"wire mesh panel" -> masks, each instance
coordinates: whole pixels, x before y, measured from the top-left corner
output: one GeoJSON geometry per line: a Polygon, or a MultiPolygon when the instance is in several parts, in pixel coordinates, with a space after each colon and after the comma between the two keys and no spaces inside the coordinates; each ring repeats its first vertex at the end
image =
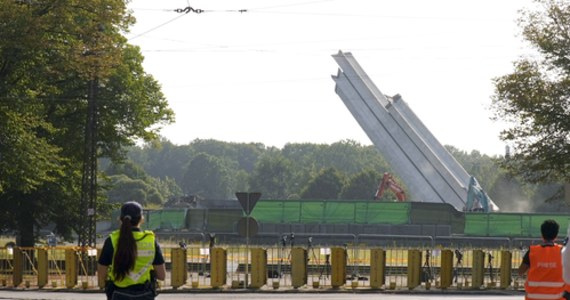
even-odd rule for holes
{"type": "MultiPolygon", "coordinates": [[[[213,287],[213,249],[223,249],[223,255],[216,258],[218,267],[223,267],[222,282],[217,288],[241,289],[251,288],[264,289],[285,289],[300,288],[314,290],[321,290],[334,288],[403,290],[410,289],[492,289],[524,290],[525,275],[518,277],[517,270],[527,250],[525,247],[508,248],[452,247],[413,247],[393,245],[374,246],[358,242],[356,237],[349,243],[335,242],[323,235],[308,236],[287,234],[271,245],[209,245],[204,240],[181,242],[162,246],[167,268],[167,275],[160,288],[166,290],[175,288],[180,290],[209,289],[213,287]],[[183,259],[173,259],[172,249],[183,250],[183,259]],[[174,271],[179,276],[179,270],[183,270],[183,282],[174,279],[174,271]],[[420,277],[409,277],[410,271],[420,277]],[[335,270],[340,265],[344,270],[335,270]],[[335,274],[344,276],[334,278],[335,274]],[[412,250],[416,256],[410,256],[412,250]]],[[[0,248],[0,287],[8,287],[54,289],[99,289],[96,271],[96,250],[91,248],[69,247],[15,248],[0,248]]]]}
{"type": "Polygon", "coordinates": [[[512,250],[512,254],[513,280],[512,286],[514,290],[524,290],[524,283],[526,280],[526,274],[519,276],[518,272],[518,268],[522,262],[524,256],[528,248],[524,248],[520,247],[522,248],[516,248],[512,250]]]}
{"type": "Polygon", "coordinates": [[[85,247],[76,248],[78,269],[78,283],[80,288],[84,289],[95,288],[99,286],[97,272],[96,274],[97,266],[97,251],[95,248],[85,247]]]}
{"type": "Polygon", "coordinates": [[[37,261],[35,256],[36,250],[33,248],[19,248],[15,254],[20,256],[19,260],[21,260],[22,282],[25,288],[29,288],[32,286],[37,286],[37,277],[38,273],[37,268],[37,261]]]}
{"type": "Polygon", "coordinates": [[[188,270],[189,274],[188,278],[192,288],[202,288],[210,286],[210,262],[211,264],[210,248],[195,244],[187,248],[187,252],[188,270]]]}
{"type": "Polygon", "coordinates": [[[0,250],[0,286],[5,287],[9,286],[13,286],[13,281],[12,283],[14,268],[13,264],[14,250],[12,247],[1,247],[0,250]]]}
{"type": "Polygon", "coordinates": [[[65,248],[50,247],[47,248],[48,254],[48,283],[47,287],[55,289],[56,288],[63,288],[65,281],[65,248]]]}

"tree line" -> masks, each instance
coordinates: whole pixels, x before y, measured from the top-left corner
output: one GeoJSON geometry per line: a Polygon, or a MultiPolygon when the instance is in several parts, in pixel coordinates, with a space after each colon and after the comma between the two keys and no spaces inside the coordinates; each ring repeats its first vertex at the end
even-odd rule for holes
{"type": "MultiPolygon", "coordinates": [[[[176,145],[164,138],[141,146],[131,147],[127,154],[128,159],[120,165],[106,162],[104,169],[112,188],[107,191],[109,201],[119,203],[130,200],[138,200],[151,207],[162,208],[170,199],[183,196],[194,196],[203,199],[235,199],[235,191],[262,192],[262,199],[311,199],[372,200],[384,173],[392,173],[392,169],[378,150],[373,146],[360,144],[351,140],[345,140],[330,144],[290,143],[281,148],[267,147],[260,143],[233,143],[214,140],[197,139],[186,145],[176,145]]],[[[561,184],[547,185],[525,184],[500,166],[505,157],[484,155],[477,151],[469,153],[447,145],[447,149],[470,174],[476,177],[492,199],[505,211],[527,212],[536,211],[555,211],[565,206],[556,192],[561,184]]],[[[380,201],[397,201],[395,193],[387,192],[380,201]]],[[[397,174],[392,174],[405,190],[405,183],[398,179],[397,174]]],[[[421,195],[413,195],[415,201],[422,201],[421,195]]]]}

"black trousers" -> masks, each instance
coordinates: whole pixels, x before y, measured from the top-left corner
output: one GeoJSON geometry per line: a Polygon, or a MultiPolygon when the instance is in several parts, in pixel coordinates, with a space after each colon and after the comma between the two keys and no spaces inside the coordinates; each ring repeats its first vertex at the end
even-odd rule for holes
{"type": "Polygon", "coordinates": [[[155,300],[155,293],[151,288],[150,284],[143,284],[135,285],[124,288],[116,287],[112,282],[108,282],[105,289],[105,292],[108,300],[155,300]]]}

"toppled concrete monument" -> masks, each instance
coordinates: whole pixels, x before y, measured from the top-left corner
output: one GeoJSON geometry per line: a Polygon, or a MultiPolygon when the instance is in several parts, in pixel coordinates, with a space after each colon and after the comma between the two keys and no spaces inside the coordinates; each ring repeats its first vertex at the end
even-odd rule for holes
{"type": "Polygon", "coordinates": [[[399,177],[403,180],[409,191],[411,201],[424,202],[449,203],[459,210],[475,211],[474,210],[490,211],[498,209],[478,184],[432,134],[399,95],[388,97],[379,90],[351,54],[340,51],[332,56],[340,67],[337,75],[332,77],[336,84],[335,90],[372,142],[383,155],[399,177]]]}

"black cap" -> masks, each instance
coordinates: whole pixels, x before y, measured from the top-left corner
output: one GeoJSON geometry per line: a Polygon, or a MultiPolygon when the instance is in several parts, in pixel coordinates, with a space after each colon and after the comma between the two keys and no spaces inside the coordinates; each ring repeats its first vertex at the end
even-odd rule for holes
{"type": "Polygon", "coordinates": [[[124,203],[121,209],[120,220],[121,218],[122,221],[125,216],[130,216],[131,222],[131,223],[138,222],[142,216],[142,214],[143,210],[142,205],[135,201],[130,201],[125,203],[124,203]]]}

